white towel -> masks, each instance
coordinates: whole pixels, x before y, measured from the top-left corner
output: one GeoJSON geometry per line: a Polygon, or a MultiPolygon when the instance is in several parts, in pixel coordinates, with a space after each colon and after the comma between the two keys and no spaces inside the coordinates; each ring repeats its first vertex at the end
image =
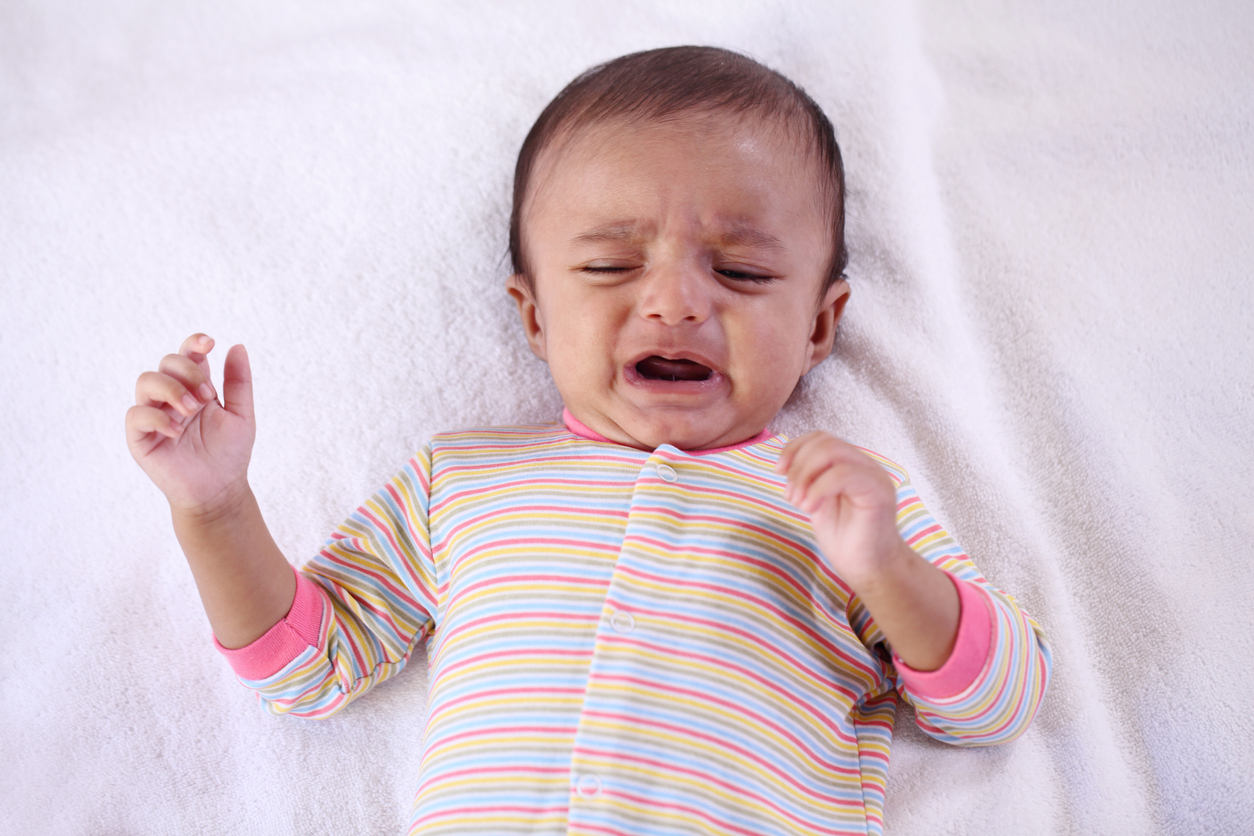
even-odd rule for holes
{"type": "Polygon", "coordinates": [[[928,502],[995,584],[1012,591],[1052,636],[1056,674],[1043,710],[1025,737],[999,749],[956,749],[922,738],[903,709],[891,761],[886,830],[892,836],[1039,834],[1239,834],[1254,828],[1251,544],[1254,540],[1254,320],[1251,316],[1254,215],[1254,8],[1244,2],[1003,5],[989,0],[884,3],[562,2],[161,3],[14,0],[0,9],[0,480],[6,525],[0,634],[0,831],[7,834],[388,834],[402,831],[417,777],[425,692],[423,662],[321,724],[265,715],[218,656],[159,494],[128,457],[121,428],[136,377],[195,330],[250,348],[260,427],[250,477],[279,545],[299,563],[432,432],[466,426],[556,419],[561,407],[542,364],[529,354],[502,284],[513,157],[546,100],[587,66],[639,48],[705,42],[744,50],[803,84],[835,121],[846,159],[853,296],[833,357],[810,375],[774,427],[792,433],[824,427],[904,463],[928,502]]]}

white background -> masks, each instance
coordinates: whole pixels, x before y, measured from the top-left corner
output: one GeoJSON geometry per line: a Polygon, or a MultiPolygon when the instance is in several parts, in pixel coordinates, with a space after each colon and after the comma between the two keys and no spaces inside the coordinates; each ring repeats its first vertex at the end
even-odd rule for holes
{"type": "Polygon", "coordinates": [[[890,771],[888,834],[1242,834],[1254,819],[1251,699],[1254,424],[1254,245],[1254,12],[1247,2],[1002,2],[648,3],[43,2],[11,0],[0,7],[0,500],[7,532],[0,559],[0,831],[13,834],[392,833],[401,832],[417,777],[425,688],[423,661],[332,719],[316,723],[264,715],[209,646],[209,630],[158,493],[128,457],[121,428],[136,377],[195,330],[250,348],[260,424],[251,477],[279,545],[297,562],[436,430],[555,419],[561,408],[541,363],[529,355],[503,287],[512,158],[542,105],[582,69],[627,51],[686,42],[741,48],[803,84],[835,121],[846,159],[853,296],[834,357],[811,373],[775,427],[789,432],[825,427],[905,464],[928,502],[994,583],[1015,593],[1052,636],[1056,677],[1042,713],[1024,739],[993,750],[958,750],[922,738],[903,710],[890,771]]]}

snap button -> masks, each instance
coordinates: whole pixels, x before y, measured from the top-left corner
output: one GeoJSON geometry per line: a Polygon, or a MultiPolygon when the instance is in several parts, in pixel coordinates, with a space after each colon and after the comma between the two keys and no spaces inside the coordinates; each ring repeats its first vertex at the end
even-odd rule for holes
{"type": "Polygon", "coordinates": [[[579,795],[584,798],[593,798],[598,796],[601,791],[601,783],[599,777],[594,774],[583,774],[579,778],[576,784],[576,790],[579,795]]]}
{"type": "Polygon", "coordinates": [[[634,628],[634,617],[628,612],[624,610],[618,610],[613,613],[610,620],[611,626],[617,633],[630,633],[634,628]]]}
{"type": "Polygon", "coordinates": [[[672,483],[677,482],[678,475],[673,467],[665,463],[661,463],[656,466],[656,470],[659,476],[665,481],[672,483]]]}

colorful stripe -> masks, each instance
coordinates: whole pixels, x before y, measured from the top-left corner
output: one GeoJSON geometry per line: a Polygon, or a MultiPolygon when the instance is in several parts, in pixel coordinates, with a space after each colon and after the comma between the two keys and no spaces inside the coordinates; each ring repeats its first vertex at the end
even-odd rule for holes
{"type": "Polygon", "coordinates": [[[340,528],[304,572],[321,586],[328,600],[319,640],[265,681],[248,681],[273,712],[324,717],[403,668],[417,643],[426,639],[431,687],[422,766],[410,833],[729,834],[879,834],[889,749],[898,693],[914,705],[920,728],[942,741],[981,745],[1009,740],[1026,728],[1045,690],[1050,660],[1040,629],[1007,595],[991,588],[948,534],[930,517],[899,466],[876,456],[899,484],[898,528],[911,547],[943,569],[980,587],[991,606],[994,630],[989,660],[969,688],[941,701],[911,695],[898,677],[871,617],[819,555],[807,519],[783,499],[783,480],[772,470],[786,439],[778,437],[702,457],[667,446],[648,452],[582,438],[563,428],[545,425],[442,434],[340,528]],[[659,464],[673,467],[675,480],[661,478],[659,464]]]}

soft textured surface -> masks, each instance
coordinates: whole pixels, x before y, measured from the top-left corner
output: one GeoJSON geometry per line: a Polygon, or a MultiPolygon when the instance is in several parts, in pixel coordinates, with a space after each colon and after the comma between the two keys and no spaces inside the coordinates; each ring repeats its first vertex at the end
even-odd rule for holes
{"type": "Polygon", "coordinates": [[[398,833],[417,771],[425,685],[422,663],[325,723],[266,716],[217,655],[159,494],[128,457],[121,427],[136,376],[197,329],[251,349],[260,426],[251,478],[279,544],[298,561],[435,430],[557,418],[561,409],[541,363],[530,356],[502,287],[512,157],[540,107],[582,68],[627,51],[691,41],[746,50],[805,85],[836,122],[848,165],[852,299],[834,357],[809,375],[775,429],[827,428],[904,463],[927,501],[993,581],[1016,594],[1052,635],[1056,662],[1052,692],[1029,734],[1004,748],[962,751],[923,739],[903,716],[894,746],[886,824],[891,836],[1047,834],[1248,834],[1254,817],[1254,629],[1250,550],[1254,539],[1254,322],[1249,268],[1254,261],[1254,8],[1244,1],[1003,4],[987,0],[898,3],[461,3],[15,2],[0,7],[0,491],[8,527],[0,633],[0,830],[7,834],[398,833]]]}

